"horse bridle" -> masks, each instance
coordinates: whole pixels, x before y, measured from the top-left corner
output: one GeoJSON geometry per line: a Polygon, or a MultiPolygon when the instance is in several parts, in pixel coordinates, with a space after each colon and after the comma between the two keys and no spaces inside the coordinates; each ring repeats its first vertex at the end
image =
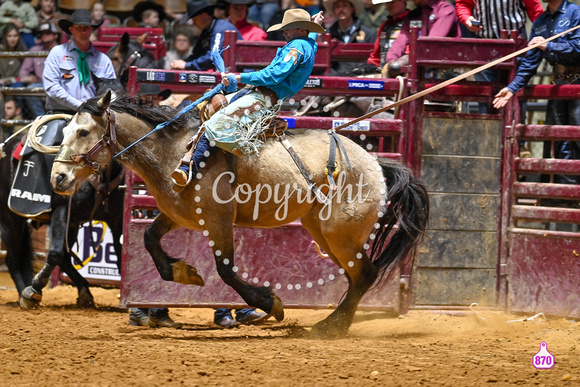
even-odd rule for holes
{"type": "Polygon", "coordinates": [[[78,154],[74,154],[70,156],[70,159],[83,167],[88,167],[95,173],[100,173],[101,166],[97,161],[91,160],[91,157],[103,147],[108,146],[112,158],[115,152],[115,148],[117,141],[116,137],[115,118],[114,112],[107,108],[107,122],[105,131],[100,140],[89,149],[88,153],[78,154]]]}

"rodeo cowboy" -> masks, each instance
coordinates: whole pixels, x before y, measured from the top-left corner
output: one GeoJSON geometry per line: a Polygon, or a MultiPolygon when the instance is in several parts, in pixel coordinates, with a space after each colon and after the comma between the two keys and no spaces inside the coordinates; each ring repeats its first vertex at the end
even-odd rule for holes
{"type": "Polygon", "coordinates": [[[311,17],[309,13],[302,9],[290,9],[285,12],[282,23],[271,26],[267,32],[281,30],[288,43],[280,49],[270,65],[260,71],[238,74],[222,74],[222,84],[229,86],[228,77],[234,77],[236,81],[248,85],[236,94],[227,95],[214,109],[218,110],[221,106],[226,105],[206,120],[196,138],[197,144],[187,153],[171,176],[178,190],[187,186],[198,171],[199,165],[210,153],[210,141],[214,142],[221,148],[237,155],[245,155],[256,153],[260,144],[245,139],[256,137],[255,130],[261,131],[264,123],[271,121],[278,111],[282,101],[294,95],[303,88],[312,71],[317,49],[316,34],[325,32],[322,23],[324,18],[321,12],[311,17]]]}
{"type": "Polygon", "coordinates": [[[96,49],[92,44],[90,40],[91,33],[100,27],[102,22],[94,24],[87,9],[75,10],[70,19],[61,19],[58,23],[59,27],[66,33],[72,35],[72,41],[54,47],[50,52],[46,60],[43,75],[43,86],[47,94],[46,110],[53,112],[75,114],[82,102],[95,96],[97,90],[90,73],[101,79],[115,79],[116,77],[112,62],[107,56],[96,49]]]}

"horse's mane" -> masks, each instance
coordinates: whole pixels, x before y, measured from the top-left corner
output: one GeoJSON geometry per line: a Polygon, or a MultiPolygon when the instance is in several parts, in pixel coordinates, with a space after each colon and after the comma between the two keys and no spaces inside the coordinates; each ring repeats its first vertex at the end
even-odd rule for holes
{"type": "MultiPolygon", "coordinates": [[[[121,94],[110,103],[110,108],[116,112],[122,112],[138,118],[155,126],[164,122],[172,120],[179,111],[170,106],[156,105],[150,100],[146,100],[136,97],[131,97],[126,94],[121,94]]],[[[106,110],[98,105],[99,97],[94,97],[81,104],[79,108],[79,113],[87,112],[92,115],[103,116],[106,110]]],[[[168,127],[181,127],[186,124],[192,119],[199,121],[199,112],[196,108],[186,114],[184,114],[171,123],[168,127]]]]}

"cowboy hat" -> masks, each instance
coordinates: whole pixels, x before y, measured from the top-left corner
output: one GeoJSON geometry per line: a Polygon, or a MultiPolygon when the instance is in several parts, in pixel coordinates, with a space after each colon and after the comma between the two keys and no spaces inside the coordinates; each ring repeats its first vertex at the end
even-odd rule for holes
{"type": "Polygon", "coordinates": [[[303,9],[298,8],[285,11],[283,18],[282,23],[276,24],[268,28],[267,32],[275,31],[293,28],[298,28],[305,29],[311,32],[319,33],[323,33],[326,31],[323,27],[318,24],[311,21],[311,17],[309,13],[303,9]]]}
{"type": "Polygon", "coordinates": [[[190,19],[200,14],[205,11],[211,14],[215,4],[210,3],[208,0],[188,0],[186,4],[187,8],[187,12],[183,17],[180,22],[180,24],[184,24],[186,22],[190,19]]]}
{"type": "MultiPolygon", "coordinates": [[[[364,4],[362,0],[345,0],[348,2],[353,6],[354,10],[354,15],[358,17],[361,15],[364,9],[364,4]]],[[[332,17],[336,17],[334,14],[334,7],[335,3],[340,0],[324,0],[324,7],[327,13],[328,12],[332,17]]]]}
{"type": "Polygon", "coordinates": [[[162,100],[166,100],[168,98],[172,95],[172,91],[171,89],[167,89],[161,90],[160,86],[156,84],[154,84],[142,83],[139,92],[139,94],[146,95],[156,95],[162,98],[162,100]]]}
{"type": "Polygon", "coordinates": [[[372,4],[376,5],[377,4],[389,3],[395,1],[393,0],[372,0],[372,4]]]}
{"type": "Polygon", "coordinates": [[[49,22],[45,22],[45,23],[40,24],[37,30],[37,37],[39,37],[44,33],[50,33],[59,35],[60,33],[55,25],[49,22]]]}
{"type": "Polygon", "coordinates": [[[95,29],[97,29],[102,25],[103,21],[98,23],[94,24],[90,15],[90,12],[86,9],[80,9],[75,11],[71,16],[70,20],[66,19],[60,19],[58,22],[59,27],[67,34],[71,34],[70,29],[73,25],[81,25],[90,26],[95,29]]]}
{"type": "Polygon", "coordinates": [[[138,22],[143,22],[142,16],[144,11],[148,10],[152,10],[156,11],[159,15],[159,21],[165,20],[166,16],[163,6],[156,3],[148,0],[149,1],[143,1],[136,4],[132,11],[133,15],[133,19],[138,22]]]}

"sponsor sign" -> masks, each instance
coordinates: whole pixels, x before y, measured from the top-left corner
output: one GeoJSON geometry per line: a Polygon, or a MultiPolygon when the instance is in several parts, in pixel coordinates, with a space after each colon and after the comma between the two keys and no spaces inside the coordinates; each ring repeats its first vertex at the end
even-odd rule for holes
{"type": "MultiPolygon", "coordinates": [[[[355,123],[344,128],[343,130],[358,131],[370,131],[370,121],[366,120],[364,120],[355,123]]],[[[341,125],[346,124],[351,120],[345,119],[340,119],[338,120],[333,120],[332,123],[332,127],[335,128],[341,125]]]]}
{"type": "Polygon", "coordinates": [[[115,252],[114,247],[112,234],[108,226],[105,222],[97,221],[92,221],[92,229],[87,222],[79,229],[77,242],[72,249],[82,261],[83,266],[78,265],[71,257],[72,263],[82,276],[86,278],[116,281],[120,281],[121,277],[117,265],[118,258],[115,252]],[[94,243],[96,250],[92,248],[94,243]]]}
{"type": "Polygon", "coordinates": [[[376,90],[383,90],[384,88],[384,81],[376,81],[360,80],[356,79],[358,80],[349,80],[348,83],[348,89],[355,89],[376,90]]]}
{"type": "Polygon", "coordinates": [[[287,126],[289,129],[294,128],[295,128],[295,119],[293,118],[285,118],[283,119],[287,122],[287,126]]]}
{"type": "Polygon", "coordinates": [[[306,88],[322,88],[322,80],[319,78],[309,78],[304,86],[306,88]]]}
{"type": "Polygon", "coordinates": [[[217,83],[217,79],[216,75],[206,74],[184,73],[157,71],[140,70],[137,73],[137,81],[161,82],[174,83],[213,84],[217,83]]]}

